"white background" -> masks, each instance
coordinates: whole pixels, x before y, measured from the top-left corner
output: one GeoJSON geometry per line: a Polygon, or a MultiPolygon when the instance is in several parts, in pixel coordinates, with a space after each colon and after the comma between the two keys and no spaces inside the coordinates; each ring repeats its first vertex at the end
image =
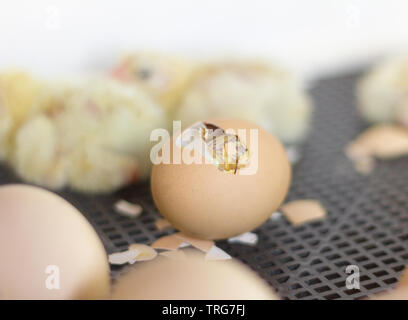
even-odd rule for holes
{"type": "Polygon", "coordinates": [[[310,76],[340,68],[346,65],[357,64],[382,55],[403,50],[408,44],[408,0],[287,0],[283,1],[253,0],[248,1],[218,0],[195,1],[191,0],[116,0],[112,1],[80,0],[51,1],[47,0],[8,1],[0,0],[0,68],[15,66],[46,74],[62,74],[93,70],[109,65],[119,53],[135,49],[156,49],[192,55],[230,55],[235,53],[271,57],[285,64],[296,72],[310,76]]]}

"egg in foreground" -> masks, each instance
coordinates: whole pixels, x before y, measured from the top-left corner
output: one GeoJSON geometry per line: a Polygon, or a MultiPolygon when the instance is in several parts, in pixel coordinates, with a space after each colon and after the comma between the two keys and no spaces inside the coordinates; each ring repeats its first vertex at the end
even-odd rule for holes
{"type": "Polygon", "coordinates": [[[205,261],[203,257],[192,255],[185,259],[175,260],[161,258],[132,267],[123,275],[119,279],[113,290],[112,298],[116,300],[198,300],[202,299],[209,300],[231,300],[244,299],[275,300],[279,299],[270,287],[252,271],[247,267],[236,261],[205,261]]]}
{"type": "Polygon", "coordinates": [[[95,231],[82,214],[66,201],[57,195],[39,188],[25,185],[6,185],[0,187],[0,249],[2,256],[0,267],[0,299],[104,299],[109,297],[110,287],[109,267],[106,254],[103,246],[95,231]]]}
{"type": "Polygon", "coordinates": [[[203,156],[198,158],[201,163],[194,162],[190,164],[183,155],[177,164],[177,154],[189,154],[187,147],[177,146],[178,136],[174,137],[163,146],[160,156],[168,152],[170,163],[157,163],[153,165],[151,180],[151,188],[154,201],[159,211],[175,228],[192,237],[204,239],[226,239],[253,230],[265,222],[280,205],[288,192],[291,176],[291,168],[284,149],[277,139],[259,126],[243,120],[236,120],[218,119],[199,123],[183,131],[182,136],[190,129],[198,129],[204,136],[214,128],[220,133],[215,141],[222,141],[221,146],[217,145],[214,150],[213,140],[208,140],[203,144],[216,152],[209,155],[214,157],[208,161],[203,156]],[[234,135],[226,133],[229,131],[237,133],[233,142],[234,135]],[[226,151],[232,147],[225,159],[226,151]],[[238,156],[234,160],[235,150],[238,156]]]}

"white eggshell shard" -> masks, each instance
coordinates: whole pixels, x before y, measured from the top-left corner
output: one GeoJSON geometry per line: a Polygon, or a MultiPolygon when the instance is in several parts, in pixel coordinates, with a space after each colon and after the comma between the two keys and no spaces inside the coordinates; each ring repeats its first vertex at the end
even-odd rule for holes
{"type": "Polygon", "coordinates": [[[6,185],[0,187],[0,249],[2,256],[0,267],[0,299],[105,299],[109,297],[110,285],[109,266],[107,256],[103,246],[95,231],[82,214],[66,201],[57,195],[39,188],[25,185],[6,185]]]}
{"type": "Polygon", "coordinates": [[[114,207],[115,211],[121,215],[122,215],[129,218],[137,218],[143,211],[143,209],[139,204],[131,203],[123,199],[118,201],[114,204],[114,207]]]}
{"type": "Polygon", "coordinates": [[[228,260],[232,258],[230,255],[223,250],[218,247],[214,245],[213,245],[210,250],[206,253],[205,258],[205,260],[228,260]]]}
{"type": "Polygon", "coordinates": [[[228,241],[230,243],[238,243],[247,245],[254,246],[258,243],[258,235],[254,233],[250,232],[246,232],[246,233],[239,235],[235,237],[229,238],[228,241]]]}
{"type": "Polygon", "coordinates": [[[109,255],[109,263],[115,265],[123,265],[129,263],[134,263],[135,260],[141,252],[142,251],[135,249],[131,249],[133,250],[128,250],[121,252],[114,253],[109,255]]]}
{"type": "Polygon", "coordinates": [[[148,261],[153,259],[157,257],[157,251],[153,248],[150,246],[144,244],[134,243],[129,246],[128,250],[130,251],[135,250],[139,251],[139,253],[136,257],[132,259],[131,263],[143,261],[148,261]]]}
{"type": "Polygon", "coordinates": [[[0,74],[0,160],[7,160],[14,146],[14,133],[24,122],[27,118],[40,110],[44,101],[44,87],[42,82],[34,78],[30,75],[26,73],[18,71],[10,71],[0,74]]]}

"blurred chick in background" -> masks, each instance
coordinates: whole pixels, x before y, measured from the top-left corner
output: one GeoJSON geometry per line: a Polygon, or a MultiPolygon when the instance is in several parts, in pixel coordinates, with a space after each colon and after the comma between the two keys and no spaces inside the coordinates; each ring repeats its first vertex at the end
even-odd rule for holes
{"type": "Polygon", "coordinates": [[[12,71],[0,74],[0,160],[5,160],[9,155],[12,144],[14,133],[23,122],[31,115],[39,111],[43,103],[44,96],[43,83],[33,78],[27,73],[16,71],[12,71]]]}
{"type": "Polygon", "coordinates": [[[112,75],[115,79],[126,82],[141,85],[166,111],[170,112],[178,103],[181,96],[184,92],[186,86],[191,76],[194,67],[192,62],[173,56],[157,53],[150,53],[143,52],[126,55],[120,62],[116,68],[112,71],[112,75]]]}
{"type": "Polygon", "coordinates": [[[360,81],[357,87],[358,109],[363,118],[368,122],[372,123],[395,122],[408,127],[408,57],[400,57],[389,59],[373,67],[360,81]]]}
{"type": "Polygon", "coordinates": [[[155,53],[135,53],[124,58],[112,73],[115,79],[131,83],[141,84],[162,106],[169,113],[169,118],[182,121],[183,126],[187,126],[197,121],[209,118],[220,117],[230,117],[251,120],[273,133],[283,142],[288,145],[297,144],[302,141],[307,132],[311,115],[311,105],[308,98],[292,75],[287,72],[259,62],[238,61],[203,64],[194,63],[171,56],[155,53]]]}
{"type": "Polygon", "coordinates": [[[165,127],[167,123],[163,110],[142,90],[136,86],[123,84],[110,79],[95,78],[86,81],[82,84],[65,87],[57,92],[52,99],[53,103],[41,113],[28,120],[17,133],[13,166],[25,180],[52,188],[60,188],[67,184],[74,190],[93,193],[113,191],[133,181],[138,181],[148,177],[150,170],[150,134],[152,129],[165,127]]]}
{"type": "Polygon", "coordinates": [[[253,121],[275,135],[286,145],[295,145],[302,141],[308,131],[312,108],[309,99],[292,75],[287,72],[260,62],[241,61],[231,61],[215,63],[203,66],[196,71],[193,78],[185,92],[175,115],[175,119],[182,121],[183,126],[187,126],[199,120],[217,117],[239,118],[253,121]]]}

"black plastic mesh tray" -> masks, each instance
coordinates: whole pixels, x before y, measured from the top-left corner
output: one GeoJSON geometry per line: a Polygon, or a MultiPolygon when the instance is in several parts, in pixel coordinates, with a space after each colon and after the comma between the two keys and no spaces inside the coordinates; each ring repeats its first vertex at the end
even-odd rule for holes
{"type": "MultiPolygon", "coordinates": [[[[219,246],[251,267],[272,286],[284,299],[356,299],[385,290],[395,284],[401,271],[408,262],[408,158],[378,163],[374,172],[366,177],[357,174],[343,152],[344,146],[365,128],[355,111],[353,89],[359,72],[319,80],[310,91],[316,105],[313,129],[302,149],[303,158],[295,167],[289,199],[311,198],[320,200],[329,212],[326,220],[293,228],[283,217],[270,220],[257,230],[259,242],[256,247],[218,242],[219,246]],[[345,283],[347,275],[345,270],[348,265],[357,265],[360,270],[360,290],[347,290],[345,283]]],[[[159,215],[152,201],[149,188],[146,184],[127,188],[115,194],[106,196],[88,196],[66,191],[59,193],[86,215],[101,237],[108,253],[126,249],[129,244],[135,242],[148,244],[171,231],[157,231],[153,223],[159,215]],[[113,205],[119,198],[141,204],[145,210],[139,219],[131,220],[113,212],[113,205]]],[[[20,181],[8,170],[3,168],[0,172],[0,184],[20,181]]],[[[115,278],[121,269],[114,267],[111,276],[115,278]]]]}

